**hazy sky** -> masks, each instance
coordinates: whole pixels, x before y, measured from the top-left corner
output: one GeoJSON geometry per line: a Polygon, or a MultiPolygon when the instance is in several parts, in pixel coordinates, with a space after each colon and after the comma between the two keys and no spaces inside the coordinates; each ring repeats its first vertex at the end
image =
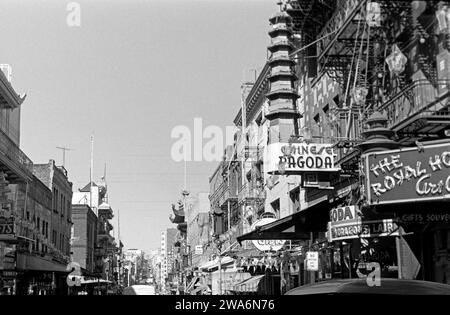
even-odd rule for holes
{"type": "MultiPolygon", "coordinates": [[[[55,147],[64,146],[74,149],[66,154],[66,166],[75,191],[89,182],[90,134],[95,134],[94,165],[94,179],[99,180],[106,162],[109,199],[116,215],[113,222],[117,238],[117,213],[120,209],[120,234],[126,248],[139,248],[147,251],[159,247],[161,230],[175,226],[170,223],[171,203],[175,203],[183,186],[183,164],[172,161],[170,151],[175,140],[171,138],[171,130],[178,125],[193,127],[194,117],[202,117],[204,126],[213,125],[224,127],[231,124],[240,106],[240,86],[243,80],[243,74],[253,68],[261,68],[266,60],[266,49],[268,42],[268,19],[278,8],[275,0],[78,0],[81,7],[81,27],[69,27],[66,22],[68,12],[65,7],[72,1],[60,0],[1,0],[0,5],[1,36],[0,63],[11,64],[13,72],[12,84],[18,93],[27,93],[27,98],[22,106],[21,149],[36,163],[45,163],[52,158],[62,165],[62,153],[55,147]]],[[[188,166],[188,187],[192,194],[209,190],[208,179],[217,164],[212,162],[190,162],[188,166]]]]}

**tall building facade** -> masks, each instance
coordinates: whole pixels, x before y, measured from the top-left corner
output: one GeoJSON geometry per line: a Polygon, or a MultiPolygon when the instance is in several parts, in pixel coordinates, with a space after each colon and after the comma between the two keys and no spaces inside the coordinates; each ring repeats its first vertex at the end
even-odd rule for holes
{"type": "Polygon", "coordinates": [[[52,160],[47,164],[33,166],[32,162],[20,148],[20,109],[25,97],[17,95],[11,84],[11,68],[6,65],[1,65],[7,75],[0,71],[0,201],[1,205],[0,216],[1,231],[0,236],[0,289],[3,294],[67,294],[67,288],[65,284],[66,266],[70,259],[70,203],[65,202],[71,198],[71,184],[68,179],[66,170],[56,166],[52,160]],[[59,189],[57,195],[54,190],[55,186],[59,189]]]}
{"type": "Polygon", "coordinates": [[[167,293],[171,288],[170,283],[173,282],[174,276],[174,261],[175,245],[176,237],[179,230],[171,228],[161,232],[161,254],[162,258],[161,267],[161,278],[160,276],[162,290],[167,293]]]}
{"type": "Polygon", "coordinates": [[[88,205],[72,205],[72,212],[73,230],[71,244],[72,261],[78,263],[82,269],[82,273],[87,276],[95,276],[95,251],[97,246],[98,226],[98,218],[88,205]]]}
{"type": "MultiPolygon", "coordinates": [[[[448,148],[449,92],[448,1],[294,1],[282,2],[282,10],[271,19],[272,29],[268,32],[271,39],[269,63],[271,67],[268,118],[270,122],[269,139],[263,165],[267,197],[265,207],[279,210],[281,219],[254,232],[238,237],[240,241],[260,239],[287,240],[299,244],[298,251],[291,251],[286,259],[294,268],[280,272],[286,284],[282,291],[297,285],[335,278],[360,277],[367,273],[364,266],[368,262],[380,264],[383,277],[419,279],[448,283],[448,266],[441,253],[447,248],[448,222],[437,219],[448,214],[440,197],[447,178],[439,172],[447,169],[444,162],[448,148]],[[276,126],[281,120],[271,114],[271,106],[277,111],[279,98],[274,97],[272,90],[287,90],[290,81],[299,97],[296,106],[300,116],[283,129],[276,126]],[[307,252],[316,252],[318,260],[318,269],[308,269],[306,262],[307,252]],[[422,165],[421,174],[412,172],[411,160],[422,165]],[[283,70],[273,62],[288,57],[294,63],[283,62],[283,70]],[[396,167],[390,168],[390,156],[395,159],[396,167]],[[274,76],[274,72],[283,72],[284,79],[274,76]],[[424,177],[438,183],[424,184],[424,177]]],[[[290,93],[278,93],[290,105],[290,93]]]]}

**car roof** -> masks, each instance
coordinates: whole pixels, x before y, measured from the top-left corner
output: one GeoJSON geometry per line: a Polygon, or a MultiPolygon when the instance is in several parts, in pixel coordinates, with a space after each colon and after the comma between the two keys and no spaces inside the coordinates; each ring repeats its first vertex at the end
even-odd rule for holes
{"type": "Polygon", "coordinates": [[[132,285],[134,286],[126,287],[123,291],[124,295],[154,295],[155,293],[155,287],[150,285],[132,285]]]}
{"type": "Polygon", "coordinates": [[[287,292],[286,295],[299,295],[330,294],[369,294],[392,295],[450,295],[450,285],[432,282],[417,280],[412,280],[394,279],[382,278],[379,286],[369,286],[365,279],[347,279],[331,280],[307,285],[293,289],[287,292]]]}

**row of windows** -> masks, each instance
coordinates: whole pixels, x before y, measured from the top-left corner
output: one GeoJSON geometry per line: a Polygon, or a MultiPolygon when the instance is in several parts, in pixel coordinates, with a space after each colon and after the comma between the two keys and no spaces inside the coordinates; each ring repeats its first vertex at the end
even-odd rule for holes
{"type": "Polygon", "coordinates": [[[69,210],[70,212],[71,205],[71,201],[66,199],[68,198],[56,188],[53,188],[53,202],[52,209],[53,207],[53,212],[58,213],[60,213],[62,217],[66,216],[69,217],[70,215],[69,210]]]}
{"type": "MultiPolygon", "coordinates": [[[[58,238],[58,232],[55,230],[52,231],[51,243],[59,250],[64,253],[68,252],[69,246],[69,238],[64,235],[65,234],[60,233],[58,238]]],[[[38,217],[33,216],[33,222],[36,226],[37,230],[46,238],[48,239],[49,235],[49,221],[42,220],[38,217]]],[[[48,250],[46,245],[39,243],[39,240],[35,240],[37,241],[32,245],[32,249],[36,251],[41,251],[47,254],[48,250]]],[[[30,212],[27,210],[26,215],[27,220],[30,221],[30,212]]]]}

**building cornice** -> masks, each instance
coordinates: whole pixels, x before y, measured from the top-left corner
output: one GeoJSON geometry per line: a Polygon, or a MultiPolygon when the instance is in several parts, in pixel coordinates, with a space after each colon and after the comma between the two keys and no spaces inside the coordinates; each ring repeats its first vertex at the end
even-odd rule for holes
{"type": "Polygon", "coordinates": [[[24,101],[26,97],[26,95],[20,96],[16,93],[12,86],[2,71],[0,71],[0,108],[4,106],[7,108],[14,109],[19,107],[24,101]]]}
{"type": "MultiPolygon", "coordinates": [[[[270,69],[271,71],[268,61],[264,66],[250,92],[248,96],[245,101],[246,108],[247,112],[247,117],[252,111],[257,103],[258,99],[263,92],[265,87],[268,83],[268,79],[270,75],[270,69]]],[[[242,109],[240,109],[237,115],[234,120],[234,123],[237,127],[242,125],[242,109]]],[[[250,120],[247,120],[247,124],[248,122],[250,120]]]]}

